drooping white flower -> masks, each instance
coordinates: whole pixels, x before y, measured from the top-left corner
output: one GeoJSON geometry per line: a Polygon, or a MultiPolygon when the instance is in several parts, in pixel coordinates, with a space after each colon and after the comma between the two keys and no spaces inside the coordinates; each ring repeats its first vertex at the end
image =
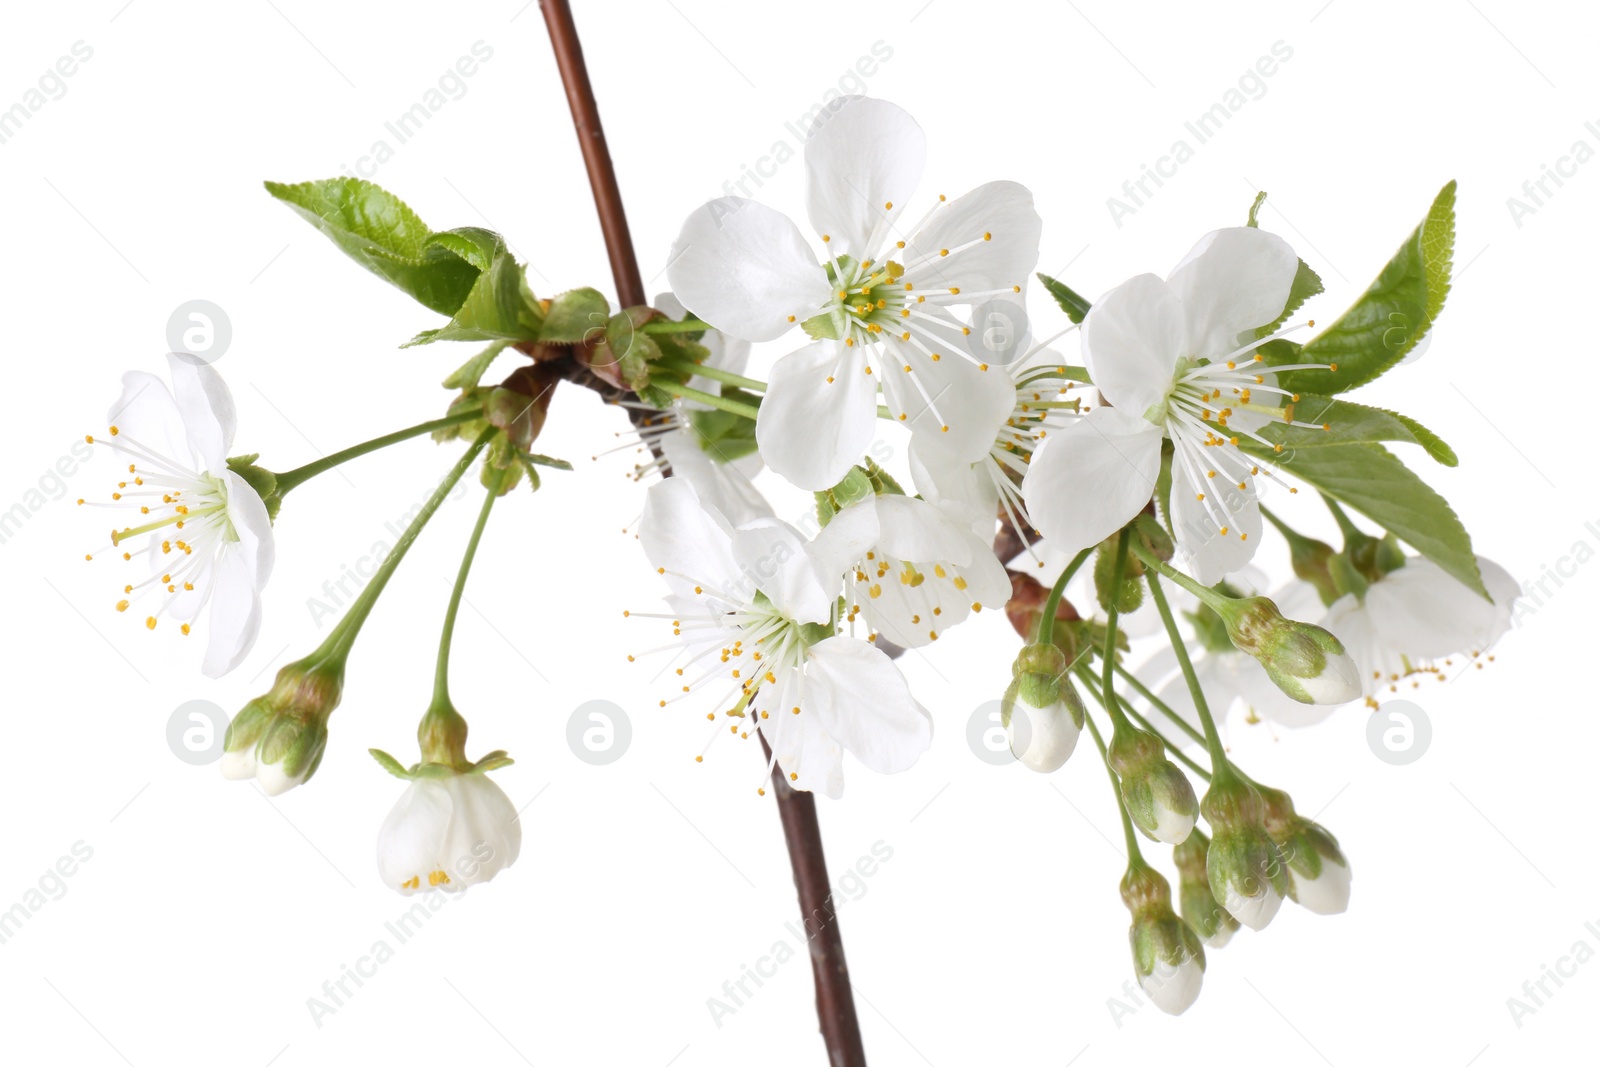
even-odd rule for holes
{"type": "Polygon", "coordinates": [[[720,678],[726,686],[716,705],[736,720],[729,730],[746,736],[760,731],[795,787],[839,797],[843,789],[842,755],[846,750],[877,773],[894,774],[911,767],[931,743],[931,717],[913,698],[894,661],[867,641],[837,634],[836,603],[843,583],[837,565],[819,564],[811,547],[789,526],[771,518],[736,528],[703,504],[690,483],[673,477],[650,488],[639,535],[646,554],[672,588],[673,626],[685,649],[676,677],[679,699],[720,678]]]}
{"type": "Polygon", "coordinates": [[[1073,753],[1081,731],[1065,701],[1058,699],[1043,707],[1036,707],[1030,702],[1026,693],[1019,692],[1012,706],[1006,729],[1008,744],[1014,756],[1028,769],[1041,773],[1051,773],[1063,766],[1073,753]]]}
{"type": "Polygon", "coordinates": [[[1260,404],[1258,397],[1286,394],[1267,379],[1270,369],[1255,350],[1269,338],[1255,339],[1254,330],[1279,318],[1287,303],[1299,260],[1282,239],[1251,226],[1217,230],[1202,239],[1165,281],[1152,274],[1139,275],[1108,292],[1088,313],[1082,327],[1083,359],[1095,385],[1109,402],[1052,436],[1031,462],[1022,490],[1033,521],[1058,550],[1071,554],[1116,532],[1150,501],[1161,467],[1162,441],[1174,444],[1171,497],[1177,546],[1197,581],[1209,586],[1249,561],[1260,538],[1261,518],[1253,482],[1263,470],[1237,446],[1241,437],[1264,442],[1254,430],[1270,419],[1292,419],[1292,409],[1260,404]]]}
{"type": "Polygon", "coordinates": [[[929,501],[887,492],[852,504],[833,516],[812,547],[819,566],[844,574],[846,622],[853,622],[859,612],[871,629],[902,648],[921,647],[937,640],[944,631],[983,609],[1003,608],[1011,594],[1011,581],[990,547],[964,523],[929,501]]]}
{"type": "Polygon", "coordinates": [[[486,774],[473,772],[413,779],[381,826],[377,841],[377,863],[383,883],[405,895],[435,890],[454,893],[489,880],[518,859],[522,834],[515,808],[504,792],[486,774]]]}
{"type": "Polygon", "coordinates": [[[1415,687],[1423,674],[1443,678],[1446,658],[1461,654],[1474,659],[1494,645],[1509,628],[1515,600],[1522,590],[1501,566],[1481,556],[1477,560],[1484,584],[1492,599],[1488,601],[1426,558],[1409,556],[1404,565],[1371,582],[1363,596],[1348,593],[1330,606],[1321,624],[1340,639],[1357,664],[1368,703],[1376,706],[1375,695],[1385,689],[1394,693],[1408,677],[1415,687]]]}
{"type": "MultiPolygon", "coordinates": [[[[716,412],[701,402],[679,398],[666,410],[634,402],[622,402],[622,406],[649,412],[632,432],[616,435],[627,439],[621,447],[660,453],[634,466],[630,476],[637,481],[660,473],[689,479],[703,500],[736,525],[772,514],[771,507],[753,481],[764,466],[751,434],[715,434],[712,422],[734,422],[738,417],[716,412]]],[[[750,342],[708,329],[699,342],[710,352],[704,362],[707,367],[743,375],[751,349],[750,342]]],[[[652,306],[678,320],[687,313],[673,293],[658,294],[652,306]]],[[[690,388],[713,395],[722,396],[722,383],[696,374],[687,381],[690,388]]]]}
{"type": "Polygon", "coordinates": [[[921,177],[926,153],[924,132],[905,111],[885,101],[853,96],[836,101],[813,129],[805,148],[808,217],[826,252],[822,263],[791,219],[762,204],[739,197],[719,197],[693,213],[685,223],[666,270],[674,290],[693,312],[727,334],[756,341],[774,340],[802,323],[814,339],[774,364],[756,433],[767,464],[802,489],[825,490],[839,481],[871,442],[881,386],[889,412],[918,434],[939,435],[953,455],[972,461],[984,456],[1010,405],[1010,391],[968,341],[972,331],[947,309],[979,304],[997,295],[1016,297],[1036,263],[1041,224],[1027,189],[1012,182],[991,182],[949,202],[942,196],[923,220],[903,229],[898,222],[921,177]]]}
{"type": "Polygon", "coordinates": [[[152,597],[159,603],[141,608],[146,628],[154,630],[165,615],[178,620],[182,634],[190,634],[202,610],[209,606],[207,645],[202,670],[215,678],[235,668],[249,652],[259,631],[261,616],[260,592],[271,574],[275,541],[267,509],[259,493],[226,464],[237,422],[232,396],[214,368],[175,353],[168,356],[172,388],[154,375],[134,370],[123,375],[123,393],[111,410],[109,436],[87,440],[107,446],[128,468],[107,503],[78,500],[79,505],[112,507],[135,513],[132,521],[113,530],[109,548],[140,572],[126,580],[115,608],[122,613],[152,597]],[[129,548],[143,536],[143,548],[129,548]]]}

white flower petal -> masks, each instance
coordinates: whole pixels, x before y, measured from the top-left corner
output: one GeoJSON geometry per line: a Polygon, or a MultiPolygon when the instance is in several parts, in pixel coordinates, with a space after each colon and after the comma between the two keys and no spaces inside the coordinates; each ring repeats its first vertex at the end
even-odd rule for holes
{"type": "Polygon", "coordinates": [[[209,365],[191,356],[169,353],[168,358],[174,398],[182,417],[189,442],[202,461],[204,469],[217,476],[226,470],[227,451],[232,447],[238,417],[231,393],[218,373],[209,365]]]}
{"type": "Polygon", "coordinates": [[[808,216],[816,233],[829,236],[828,251],[834,255],[847,253],[859,260],[873,255],[872,236],[876,230],[881,240],[917,189],[926,159],[926,135],[905,110],[884,100],[850,95],[827,105],[830,114],[819,115],[805,146],[808,216]]]}
{"type": "Polygon", "coordinates": [[[275,562],[275,540],[273,528],[264,501],[244,479],[231,471],[225,470],[220,476],[226,485],[227,499],[227,519],[238,539],[243,556],[251,571],[257,589],[263,588],[269,579],[275,562]]]}
{"type": "Polygon", "coordinates": [[[1021,489],[1033,524],[1050,540],[1052,549],[1070,554],[1098,543],[1130,521],[1150,500],[1160,468],[1162,430],[1147,421],[1114,408],[1096,407],[1089,414],[1049,437],[1035,453],[1021,489]]]}
{"type": "Polygon", "coordinates": [[[501,788],[484,774],[455,775],[444,780],[453,802],[452,818],[443,840],[443,857],[449,864],[444,868],[452,881],[439,887],[449,891],[458,891],[471,885],[489,881],[499,871],[512,865],[520,854],[521,828],[514,806],[501,788]]]}
{"type": "Polygon", "coordinates": [[[940,284],[975,291],[1025,286],[1037,265],[1042,224],[1029,189],[1012,181],[991,181],[937,207],[927,225],[907,241],[904,264],[910,270],[917,269],[919,280],[930,268],[940,284]],[[961,248],[945,256],[940,252],[961,248]]]}
{"type": "Polygon", "coordinates": [[[942,562],[965,566],[973,560],[972,548],[963,528],[954,524],[931,503],[911,497],[885,493],[876,500],[879,528],[878,546],[885,555],[913,563],[929,563],[942,562]]]}
{"type": "Polygon", "coordinates": [[[1214,231],[1201,239],[1168,277],[1168,284],[1182,302],[1187,326],[1188,356],[1216,359],[1238,349],[1240,335],[1276,320],[1284,311],[1299,261],[1293,249],[1276,235],[1254,227],[1233,227],[1214,231]]]}
{"type": "Polygon", "coordinates": [[[778,612],[788,618],[802,622],[825,622],[830,618],[838,585],[838,575],[833,576],[833,588],[824,587],[806,550],[804,539],[792,528],[776,518],[764,518],[737,530],[733,534],[733,555],[741,576],[741,591],[749,587],[752,601],[755,588],[764,593],[778,612]]]}
{"type": "Polygon", "coordinates": [[[1025,767],[1038,773],[1051,773],[1063,766],[1074,750],[1081,731],[1065,704],[1059,700],[1046,709],[1035,708],[1019,697],[1013,704],[1010,720],[1006,733],[1012,752],[1025,767]],[[1026,748],[1019,752],[1017,747],[1026,739],[1026,748]]]}
{"type": "Polygon", "coordinates": [[[1498,637],[1497,624],[1504,612],[1426,558],[1410,557],[1404,565],[1371,584],[1366,595],[1366,608],[1376,622],[1380,638],[1414,659],[1430,659],[1481,650],[1498,637]]]}
{"type": "Polygon", "coordinates": [[[441,780],[424,778],[411,781],[380,827],[377,842],[377,864],[381,881],[390,888],[407,895],[429,889],[429,874],[446,868],[441,849],[448,831],[455,805],[450,792],[441,780]]]}
{"type": "Polygon", "coordinates": [[[261,603],[252,568],[239,548],[231,546],[219,554],[211,575],[210,611],[206,627],[207,646],[202,666],[203,673],[209,677],[220,677],[235,668],[248,655],[258,635],[261,621],[261,603]]]}
{"type": "Polygon", "coordinates": [[[824,639],[807,650],[801,719],[810,714],[817,717],[822,728],[870,770],[884,774],[898,773],[911,767],[932,743],[932,718],[913,698],[901,672],[887,655],[867,642],[845,635],[824,639]]]}
{"type": "Polygon", "coordinates": [[[887,406],[917,438],[946,454],[953,461],[972,463],[987,456],[994,445],[997,432],[1013,412],[1016,394],[1010,377],[998,366],[985,371],[957,352],[972,348],[957,319],[938,309],[923,313],[937,320],[919,319],[920,328],[945,340],[941,346],[921,336],[916,343],[928,346],[942,357],[935,362],[914,344],[890,335],[886,355],[876,361],[884,389],[887,406]]]}
{"type": "MultiPolygon", "coordinates": [[[[122,393],[108,412],[107,423],[120,431],[108,439],[113,448],[122,453],[128,441],[136,442],[148,451],[186,466],[194,461],[195,453],[189,442],[182,414],[166,383],[155,375],[141,371],[128,371],[122,377],[122,393]]],[[[143,455],[134,458],[136,462],[148,462],[143,455]]]]}
{"type": "Polygon", "coordinates": [[[721,461],[703,448],[697,434],[691,429],[667,432],[658,439],[659,447],[670,464],[673,475],[685,479],[693,485],[704,504],[719,512],[732,524],[737,526],[772,514],[771,507],[751,479],[762,467],[759,456],[752,454],[733,461],[721,461]]]}
{"type": "Polygon", "coordinates": [[[853,504],[838,512],[807,546],[807,550],[819,575],[843,575],[850,571],[878,541],[880,529],[877,513],[877,501],[882,498],[874,497],[853,504]]]}
{"type": "Polygon", "coordinates": [[[679,595],[703,604],[706,596],[731,598],[741,577],[731,555],[733,530],[721,515],[704,507],[691,483],[672,477],[652,486],[647,495],[639,536],[649,563],[664,570],[669,587],[679,595]],[[704,592],[695,593],[697,584],[704,592]]]}
{"type": "Polygon", "coordinates": [[[1155,274],[1140,274],[1114,288],[1093,305],[1081,328],[1083,358],[1094,383],[1110,403],[1130,416],[1140,416],[1167,396],[1185,351],[1185,309],[1172,289],[1155,274]]]}
{"type": "Polygon", "coordinates": [[[1291,868],[1288,872],[1293,884],[1296,902],[1314,913],[1322,915],[1341,914],[1347,909],[1351,891],[1352,872],[1348,865],[1342,865],[1327,857],[1321,856],[1321,869],[1316,879],[1306,879],[1291,868]]]}
{"type": "Polygon", "coordinates": [[[972,464],[954,459],[924,437],[914,437],[908,447],[908,458],[914,486],[923,497],[958,512],[980,537],[993,538],[999,503],[999,490],[989,473],[986,459],[972,464]]]}
{"type": "Polygon", "coordinates": [[[769,373],[768,390],[760,407],[756,428],[757,442],[766,465],[800,488],[815,491],[832,488],[861,456],[872,439],[876,421],[877,377],[865,373],[860,351],[835,342],[818,342],[780,358],[769,373]]]}
{"type": "Polygon", "coordinates": [[[807,713],[794,715],[792,709],[799,705],[804,687],[800,670],[788,670],[779,676],[779,685],[763,686],[756,703],[770,715],[762,727],[763,734],[768,737],[778,764],[787,775],[793,775],[791,786],[796,789],[821,793],[833,799],[841,797],[844,787],[843,764],[843,745],[827,731],[821,717],[807,713]]]}
{"type": "Polygon", "coordinates": [[[784,215],[760,203],[735,197],[723,197],[705,204],[689,216],[672,251],[666,272],[673,289],[686,306],[703,320],[731,336],[759,342],[775,339],[790,329],[795,319],[803,320],[816,313],[832,294],[825,273],[796,225],[784,215]]]}
{"type": "Polygon", "coordinates": [[[1246,898],[1232,885],[1228,886],[1225,900],[1221,902],[1225,910],[1243,925],[1257,931],[1264,929],[1271,921],[1281,907],[1283,899],[1273,886],[1265,884],[1261,895],[1246,898]]]}
{"type": "Polygon", "coordinates": [[[1152,974],[1140,976],[1140,985],[1153,1004],[1167,1014],[1176,1015],[1183,1014],[1198,998],[1203,984],[1203,970],[1197,958],[1189,955],[1176,965],[1160,959],[1156,960],[1152,974]]]}
{"type": "Polygon", "coordinates": [[[1249,563],[1261,541],[1262,519],[1253,488],[1238,489],[1239,472],[1234,468],[1235,453],[1226,448],[1210,448],[1200,461],[1216,463],[1217,477],[1207,479],[1205,485],[1197,486],[1182,461],[1173,462],[1173,481],[1170,500],[1174,523],[1175,542],[1183,564],[1196,581],[1209,587],[1249,563]],[[1221,523],[1207,505],[1208,501],[1219,505],[1224,514],[1221,523]],[[1197,499],[1201,491],[1207,495],[1207,502],[1197,499]],[[1227,481],[1231,474],[1238,480],[1227,481]]]}

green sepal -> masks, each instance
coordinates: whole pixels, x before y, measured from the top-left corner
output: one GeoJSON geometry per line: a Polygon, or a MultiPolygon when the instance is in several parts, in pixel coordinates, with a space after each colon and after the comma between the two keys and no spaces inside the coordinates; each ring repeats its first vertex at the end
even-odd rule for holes
{"type": "Polygon", "coordinates": [[[386,752],[376,748],[369,748],[369,753],[382,768],[392,775],[403,780],[411,780],[414,776],[412,772],[403,766],[392,756],[386,752]]]}
{"type": "Polygon", "coordinates": [[[836,307],[802,321],[799,326],[814,340],[840,340],[846,335],[847,319],[842,308],[836,307]]]}
{"type": "Polygon", "coordinates": [[[1090,302],[1060,281],[1040,272],[1035,275],[1074,324],[1081,324],[1091,307],[1090,302]]]}
{"type": "Polygon", "coordinates": [[[487,347],[469,359],[442,381],[442,386],[447,389],[469,389],[478,386],[482,377],[498,355],[513,343],[509,340],[501,339],[493,342],[487,347]]]}
{"type": "Polygon", "coordinates": [[[596,340],[604,335],[610,315],[609,305],[605,297],[593,288],[584,287],[571,290],[552,298],[539,333],[539,340],[546,343],[576,344],[587,339],[596,340]]]}
{"type": "Polygon", "coordinates": [[[226,458],[227,468],[247,483],[261,498],[266,508],[270,521],[275,521],[282,503],[282,498],[277,491],[277,476],[271,471],[256,465],[255,461],[259,458],[259,452],[226,458]]]}

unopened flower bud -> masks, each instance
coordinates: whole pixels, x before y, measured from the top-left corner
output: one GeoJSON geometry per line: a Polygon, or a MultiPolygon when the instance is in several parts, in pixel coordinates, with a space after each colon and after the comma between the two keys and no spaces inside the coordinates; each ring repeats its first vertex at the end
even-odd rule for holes
{"type": "Polygon", "coordinates": [[[1341,704],[1360,697],[1362,690],[1358,667],[1335,636],[1317,625],[1286,619],[1269,598],[1252,597],[1232,601],[1228,606],[1220,610],[1234,646],[1258,659],[1272,681],[1291,698],[1306,704],[1341,704]]]}
{"type": "Polygon", "coordinates": [[[276,796],[308,780],[318,767],[327,742],[327,720],[342,698],[342,665],[309,665],[304,660],[281,667],[270,691],[248,703],[228,725],[220,767],[224,778],[237,780],[256,778],[268,796],[276,796]]]}
{"type": "Polygon", "coordinates": [[[1264,827],[1264,802],[1255,788],[1232,773],[1216,775],[1201,807],[1214,833],[1206,854],[1207,875],[1213,897],[1237,920],[1255,931],[1266,927],[1278,911],[1289,889],[1287,866],[1281,852],[1264,827]]]}
{"type": "Polygon", "coordinates": [[[1002,700],[1002,720],[1012,752],[1023,765],[1033,771],[1049,773],[1059,769],[1072,754],[1081,730],[1085,713],[1080,697],[1064,677],[1067,665],[1064,654],[1055,645],[1026,645],[1013,665],[1013,678],[1002,700]]]}
{"type": "Polygon", "coordinates": [[[1207,875],[1206,857],[1211,840],[1197,828],[1186,840],[1174,848],[1173,857],[1180,876],[1179,894],[1182,917],[1209,948],[1224,947],[1239,929],[1240,923],[1218,903],[1211,890],[1207,875]]]}
{"type": "Polygon", "coordinates": [[[1169,883],[1160,873],[1142,863],[1130,866],[1121,883],[1122,896],[1133,917],[1129,935],[1136,975],[1142,988],[1156,1006],[1168,1014],[1179,1015],[1194,1003],[1201,990],[1206,962],[1200,939],[1172,910],[1169,883]]]}
{"type": "Polygon", "coordinates": [[[1122,797],[1132,820],[1148,837],[1170,844],[1178,844],[1187,838],[1194,827],[1199,811],[1199,805],[1191,783],[1179,768],[1165,757],[1163,742],[1154,734],[1123,724],[1116,728],[1108,749],[1108,762],[1119,778],[1122,797]]]}
{"type": "Polygon", "coordinates": [[[1288,868],[1290,898],[1314,913],[1324,915],[1338,914],[1347,910],[1351,889],[1352,873],[1348,862],[1332,834],[1319,824],[1296,813],[1289,795],[1279,790],[1257,786],[1265,805],[1265,828],[1282,853],[1288,868]]]}

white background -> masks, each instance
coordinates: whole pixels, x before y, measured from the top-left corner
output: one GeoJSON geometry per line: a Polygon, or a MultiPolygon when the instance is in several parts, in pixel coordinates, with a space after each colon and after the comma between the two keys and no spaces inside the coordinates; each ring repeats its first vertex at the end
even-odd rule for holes
{"type": "MultiPolygon", "coordinates": [[[[367,953],[405,906],[374,874],[374,831],[400,790],[363,752],[380,745],[410,762],[440,615],[477,494],[453,499],[407,561],[357,648],[323,767],[310,785],[272,802],[168,751],[167,717],[190,698],[236,709],[325,633],[308,606],[427,492],[452,455],[415,441],[301,488],[283,510],[262,638],[242,668],[215,683],[198,675],[199,646],[110,610],[122,581],[113,563],[82,560],[105,539],[104,516],[71,503],[110,492],[113,465],[102,455],[57,485],[48,476],[84,432],[98,432],[125,368],[162,370],[168,314],[195,297],[225,308],[235,339],[219,363],[242,412],[237,447],[280,469],[435,413],[447,398],[435,385],[471,347],[396,348],[438,318],[357,268],[259,187],[340,173],[481,39],[494,55],[375,176],[437,228],[484,224],[506,233],[541,295],[611,280],[539,10],[515,0],[449,5],[100,1],[8,8],[0,49],[0,108],[14,104],[78,40],[94,54],[0,151],[7,345],[0,508],[28,509],[0,549],[7,608],[0,910],[18,902],[80,840],[93,854],[0,950],[0,1000],[8,1055],[20,1062],[268,1065],[399,1062],[707,1064],[823,1062],[803,954],[716,1026],[706,1002],[783,939],[797,909],[771,797],[758,799],[759,754],[723,739],[700,766],[705,707],[655,708],[665,686],[623,657],[669,639],[622,609],[649,607],[658,588],[626,526],[642,506],[626,454],[591,462],[625,420],[577,389],[558,393],[541,448],[579,466],[507,501],[489,530],[459,629],[455,688],[477,752],[505,746],[518,762],[496,776],[524,813],[523,855],[514,869],[449,905],[318,1026],[306,1001],[367,953]],[[615,700],[632,716],[633,747],[606,768],[579,763],[564,742],[567,716],[589,699],[615,700]]],[[[830,866],[838,875],[881,842],[893,851],[841,912],[867,1047],[875,1064],[1219,1062],[1225,1050],[1282,1064],[1517,1064],[1590,1058],[1600,963],[1585,964],[1518,1026],[1506,1002],[1581,941],[1600,951],[1593,820],[1595,569],[1568,557],[1600,546],[1588,424],[1599,162],[1582,167],[1518,227],[1505,202],[1581,139],[1598,149],[1593,14],[1576,5],[1477,3],[985,4],[759,4],[680,1],[576,6],[641,260],[653,291],[682,217],[753,165],[879,41],[892,50],[865,87],[912,110],[931,144],[923,197],[1006,176],[1030,185],[1046,223],[1040,267],[1092,296],[1140,270],[1166,271],[1206,229],[1240,223],[1257,187],[1273,193],[1261,218],[1320,271],[1330,290],[1310,311],[1331,318],[1362,290],[1449,178],[1460,179],[1457,283],[1428,351],[1360,397],[1419,417],[1461,453],[1457,470],[1405,453],[1456,506],[1483,551],[1532,581],[1568,559],[1487,670],[1417,692],[1435,733],[1424,759],[1394,768],[1370,752],[1359,707],[1302,733],[1232,722],[1228,738],[1250,774],[1286,787],[1341,838],[1357,875],[1349,913],[1325,919],[1288,906],[1271,928],[1212,953],[1202,1000],[1183,1018],[1109,1008],[1130,976],[1115,807],[1089,747],[1050,779],[977,761],[963,738],[971,710],[1000,694],[1017,642],[998,612],[961,628],[904,668],[939,725],[933,748],[911,772],[885,780],[852,765],[845,799],[822,806],[830,866]],[[1119,228],[1105,205],[1280,41],[1294,52],[1227,125],[1119,228]]],[[[804,165],[793,161],[752,194],[799,215],[804,165]]],[[[1294,513],[1308,529],[1328,527],[1305,495],[1294,513]]],[[[1064,321],[1033,289],[1040,328],[1064,321]]],[[[1276,541],[1257,558],[1283,572],[1276,541]]]]}

